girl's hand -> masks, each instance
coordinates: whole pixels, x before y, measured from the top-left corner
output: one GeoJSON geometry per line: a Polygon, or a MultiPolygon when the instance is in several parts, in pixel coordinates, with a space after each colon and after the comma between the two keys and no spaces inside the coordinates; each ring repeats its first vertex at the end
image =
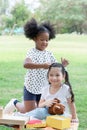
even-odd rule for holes
{"type": "Polygon", "coordinates": [[[46,102],[44,103],[46,107],[48,107],[52,106],[52,105],[54,102],[54,100],[46,100],[48,101],[44,101],[46,102]]]}
{"type": "Polygon", "coordinates": [[[69,63],[69,61],[64,58],[61,58],[61,62],[64,67],[66,67],[69,63]]]}

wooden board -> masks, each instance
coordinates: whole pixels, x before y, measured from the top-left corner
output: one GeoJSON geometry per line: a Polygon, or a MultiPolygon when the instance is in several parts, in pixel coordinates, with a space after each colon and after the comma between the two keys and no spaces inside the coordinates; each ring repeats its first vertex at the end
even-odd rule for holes
{"type": "Polygon", "coordinates": [[[11,115],[3,115],[2,119],[1,117],[0,120],[0,124],[7,124],[20,125],[24,125],[28,122],[29,118],[28,117],[24,117],[11,115]]]}

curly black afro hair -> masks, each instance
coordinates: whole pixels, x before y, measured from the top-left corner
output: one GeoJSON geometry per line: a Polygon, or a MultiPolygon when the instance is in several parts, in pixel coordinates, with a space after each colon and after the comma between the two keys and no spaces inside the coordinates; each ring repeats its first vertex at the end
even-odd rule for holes
{"type": "Polygon", "coordinates": [[[47,32],[49,33],[49,40],[55,38],[55,32],[54,25],[53,25],[49,22],[50,21],[39,24],[37,22],[33,17],[31,20],[27,22],[24,26],[24,32],[26,37],[30,39],[32,39],[38,36],[40,33],[47,32]]]}

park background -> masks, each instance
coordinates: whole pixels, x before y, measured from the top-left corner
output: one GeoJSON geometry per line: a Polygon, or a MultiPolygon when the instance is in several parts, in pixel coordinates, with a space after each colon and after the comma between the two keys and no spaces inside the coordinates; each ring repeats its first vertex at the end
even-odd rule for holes
{"type": "MultiPolygon", "coordinates": [[[[23,29],[24,23],[28,20],[33,17],[37,19],[39,23],[40,22],[46,20],[50,20],[54,25],[55,23],[56,33],[56,38],[50,41],[49,44],[48,50],[52,51],[55,56],[58,60],[60,62],[61,57],[64,57],[69,60],[70,63],[68,67],[68,71],[70,76],[70,81],[72,85],[73,90],[75,94],[75,100],[77,109],[78,117],[80,122],[79,129],[77,130],[87,130],[87,124],[86,126],[87,120],[87,88],[86,84],[87,80],[87,59],[87,6],[87,1],[85,0],[66,0],[68,1],[62,0],[49,0],[51,1],[43,0],[36,0],[29,3],[24,2],[24,0],[15,0],[15,1],[11,7],[9,7],[9,0],[3,1],[5,0],[1,0],[0,3],[0,16],[0,106],[4,107],[7,102],[12,98],[18,98],[21,102],[23,94],[22,91],[23,91],[24,77],[26,71],[23,67],[23,63],[26,55],[27,50],[34,46],[34,43],[23,35],[23,29]]],[[[10,130],[11,128],[0,126],[0,130],[10,130]]]]}

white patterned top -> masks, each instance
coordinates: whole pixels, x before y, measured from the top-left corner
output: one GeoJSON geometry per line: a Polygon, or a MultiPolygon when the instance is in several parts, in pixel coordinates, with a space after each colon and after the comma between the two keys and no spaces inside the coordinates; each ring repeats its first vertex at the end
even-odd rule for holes
{"type": "MultiPolygon", "coordinates": [[[[25,76],[25,80],[24,85],[28,91],[34,94],[41,94],[42,90],[42,89],[44,86],[44,85],[48,83],[47,78],[47,73],[48,69],[44,69],[43,68],[39,69],[27,69],[27,72],[25,76]]],[[[52,53],[48,51],[44,50],[44,51],[37,50],[36,48],[33,48],[27,52],[27,56],[26,57],[31,59],[33,63],[40,63],[38,64],[47,63],[52,63],[57,62],[52,53]]]]}

